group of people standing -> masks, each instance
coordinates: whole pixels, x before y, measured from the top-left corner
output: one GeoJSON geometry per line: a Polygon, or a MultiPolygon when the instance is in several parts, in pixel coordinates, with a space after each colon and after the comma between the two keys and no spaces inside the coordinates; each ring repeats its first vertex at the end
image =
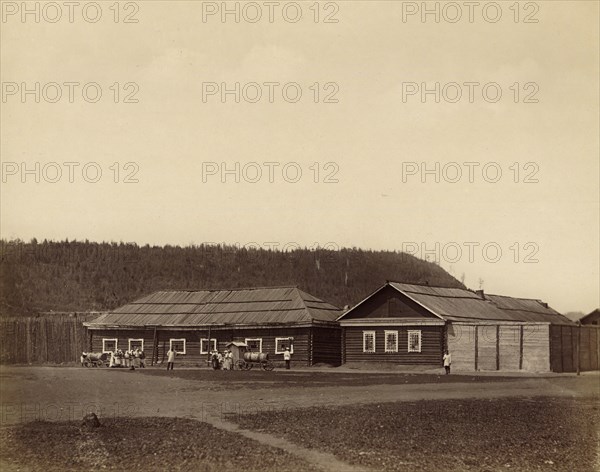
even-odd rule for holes
{"type": "Polygon", "coordinates": [[[144,351],[138,348],[129,350],[123,351],[119,349],[110,353],[110,361],[109,366],[112,367],[141,368],[145,368],[145,355],[144,351]]]}
{"type": "Polygon", "coordinates": [[[211,351],[210,355],[210,359],[211,365],[214,370],[233,370],[233,354],[231,350],[225,350],[222,354],[215,350],[211,351]]]}

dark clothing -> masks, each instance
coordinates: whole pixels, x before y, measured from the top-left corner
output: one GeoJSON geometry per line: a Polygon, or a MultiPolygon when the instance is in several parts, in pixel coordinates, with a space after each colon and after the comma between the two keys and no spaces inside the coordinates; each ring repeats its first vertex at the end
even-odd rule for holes
{"type": "Polygon", "coordinates": [[[168,362],[167,365],[167,370],[173,370],[174,364],[174,362],[168,362]]]}
{"type": "Polygon", "coordinates": [[[286,360],[285,363],[286,365],[286,369],[289,370],[290,368],[291,361],[290,360],[286,360]]]}
{"type": "Polygon", "coordinates": [[[450,366],[445,366],[446,375],[450,374],[450,366]]]}

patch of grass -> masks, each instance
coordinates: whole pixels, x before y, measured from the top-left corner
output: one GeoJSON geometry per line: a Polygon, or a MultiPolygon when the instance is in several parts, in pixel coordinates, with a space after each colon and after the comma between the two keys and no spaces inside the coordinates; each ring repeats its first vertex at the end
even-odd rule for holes
{"type": "Polygon", "coordinates": [[[235,418],[242,428],[264,431],[281,436],[295,443],[330,453],[347,462],[384,471],[442,470],[459,471],[470,470],[485,471],[506,470],[529,471],[534,470],[593,471],[598,463],[598,432],[600,428],[600,411],[597,399],[543,398],[530,399],[513,398],[509,399],[404,402],[329,408],[320,407],[243,415],[235,418]]]}
{"type": "Polygon", "coordinates": [[[315,470],[310,464],[278,449],[266,446],[236,434],[220,430],[205,423],[181,418],[117,418],[103,420],[103,427],[93,429],[81,428],[79,422],[34,422],[0,429],[1,458],[6,472],[23,468],[51,472],[103,470],[170,471],[189,470],[206,472],[227,471],[315,470]]]}

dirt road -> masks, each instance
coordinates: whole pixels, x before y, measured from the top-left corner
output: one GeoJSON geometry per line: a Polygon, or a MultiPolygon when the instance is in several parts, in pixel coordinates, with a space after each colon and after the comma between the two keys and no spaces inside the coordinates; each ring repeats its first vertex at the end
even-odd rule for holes
{"type": "MultiPolygon", "coordinates": [[[[198,425],[212,425],[238,445],[241,437],[259,446],[262,454],[248,470],[265,470],[264,457],[293,457],[299,470],[345,471],[381,470],[383,456],[353,456],[354,449],[336,447],[329,450],[305,444],[299,439],[282,437],[277,427],[275,431],[241,427],[248,413],[272,412],[278,418],[289,418],[308,411],[311,438],[321,430],[312,415],[343,414],[361,418],[359,405],[425,400],[452,399],[484,399],[510,397],[599,398],[600,383],[597,372],[580,376],[510,377],[472,375],[441,377],[433,374],[353,372],[214,372],[198,370],[179,370],[172,373],[157,369],[142,371],[56,367],[0,367],[1,433],[15,434],[10,426],[39,420],[52,422],[43,426],[31,425],[33,429],[7,451],[15,454],[0,458],[1,470],[31,470],[61,468],[64,464],[54,461],[52,454],[38,448],[27,449],[29,434],[42,436],[55,425],[68,431],[65,441],[81,442],[80,433],[73,432],[63,421],[79,421],[86,413],[94,412],[115,431],[127,428],[128,418],[140,418],[134,427],[137,435],[142,428],[144,437],[159,434],[161,441],[171,437],[146,425],[144,421],[156,422],[158,417],[194,419],[198,425]],[[307,410],[314,406],[344,406],[351,408],[343,410],[307,410]],[[36,459],[26,459],[36,452],[36,459]]],[[[193,454],[215,453],[211,463],[202,458],[199,463],[209,471],[224,460],[226,465],[218,470],[238,470],[233,464],[240,458],[248,468],[248,457],[237,454],[223,458],[218,454],[223,452],[219,446],[214,451],[203,442],[185,450],[193,454]]],[[[85,448],[85,454],[73,455],[67,444],[64,457],[71,461],[83,461],[82,470],[88,470],[97,458],[85,448]]],[[[159,458],[176,468],[181,466],[178,452],[171,453],[171,444],[159,458]]],[[[446,463],[443,457],[430,463],[429,470],[439,470],[438,463],[446,463]]],[[[149,470],[164,470],[163,465],[149,463],[149,470]]],[[[403,466],[403,461],[392,461],[393,467],[403,466]]],[[[132,457],[136,462],[142,460],[135,453],[132,457]]]]}
{"type": "MultiPolygon", "coordinates": [[[[94,411],[101,417],[124,416],[128,417],[151,416],[186,417],[214,423],[238,414],[320,406],[330,406],[438,399],[447,399],[550,396],[557,397],[587,397],[599,395],[600,384],[597,372],[579,376],[566,376],[505,379],[498,381],[491,377],[473,382],[468,376],[450,383],[418,383],[418,377],[411,376],[410,382],[402,383],[402,374],[394,374],[394,384],[360,385],[347,385],[348,376],[356,376],[357,381],[365,373],[345,374],[326,374],[329,381],[328,386],[320,386],[320,382],[307,383],[301,386],[294,382],[294,373],[277,372],[267,387],[256,388],[252,381],[264,378],[251,372],[245,377],[248,389],[236,384],[235,388],[228,389],[228,379],[222,376],[218,382],[188,379],[161,372],[156,376],[137,371],[101,369],[44,367],[1,367],[0,372],[1,416],[0,425],[7,425],[37,420],[55,421],[78,420],[87,412],[94,411]],[[337,378],[347,380],[344,386],[331,386],[337,378]]],[[[385,379],[388,374],[379,374],[385,379]]]]}

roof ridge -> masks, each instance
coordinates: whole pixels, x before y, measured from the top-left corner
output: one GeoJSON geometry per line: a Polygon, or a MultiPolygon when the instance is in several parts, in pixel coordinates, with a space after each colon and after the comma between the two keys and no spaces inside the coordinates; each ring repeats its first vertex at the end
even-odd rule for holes
{"type": "Polygon", "coordinates": [[[411,285],[432,288],[453,289],[469,291],[472,291],[466,288],[456,287],[451,287],[445,286],[433,285],[426,283],[422,283],[404,282],[392,280],[386,280],[387,284],[392,283],[406,285],[411,285]]]}
{"type": "Polygon", "coordinates": [[[302,294],[307,293],[300,289],[296,286],[293,291],[295,293],[296,297],[300,299],[301,305],[303,308],[308,319],[311,320],[313,319],[311,313],[310,308],[307,306],[306,301],[302,295],[302,294]]]}
{"type": "Polygon", "coordinates": [[[488,294],[487,293],[484,295],[489,296],[500,297],[504,298],[508,298],[517,300],[521,300],[534,301],[541,303],[545,303],[544,301],[538,298],[517,297],[516,297],[508,295],[488,294]]]}
{"type": "MultiPolygon", "coordinates": [[[[322,303],[334,307],[329,309],[333,309],[338,311],[342,310],[340,308],[333,304],[315,296],[303,290],[296,286],[295,289],[303,304],[308,311],[312,308],[307,305],[307,303],[322,303]],[[301,294],[307,295],[311,299],[307,300],[301,294]]],[[[320,309],[326,309],[324,308],[317,308],[320,309]]]]}
{"type": "Polygon", "coordinates": [[[441,294],[430,293],[426,293],[415,291],[407,290],[403,290],[404,292],[428,296],[441,298],[456,299],[470,299],[484,301],[489,301],[483,299],[479,297],[475,294],[473,292],[472,296],[452,296],[441,294]]]}
{"type": "MultiPolygon", "coordinates": [[[[200,301],[196,302],[186,301],[181,301],[177,302],[169,301],[158,302],[154,301],[150,302],[144,301],[139,301],[143,299],[139,299],[127,304],[140,305],[152,304],[157,305],[209,305],[234,304],[241,303],[238,301],[200,301]]],[[[290,298],[286,298],[284,299],[254,300],[247,300],[242,303],[258,303],[281,302],[288,302],[294,300],[290,298]]]]}
{"type": "Polygon", "coordinates": [[[231,291],[254,290],[279,289],[288,288],[298,288],[298,285],[283,285],[281,286],[269,286],[251,287],[229,288],[216,288],[194,289],[180,289],[158,290],[151,293],[151,294],[158,293],[187,292],[191,293],[204,292],[227,292],[231,291]]]}

